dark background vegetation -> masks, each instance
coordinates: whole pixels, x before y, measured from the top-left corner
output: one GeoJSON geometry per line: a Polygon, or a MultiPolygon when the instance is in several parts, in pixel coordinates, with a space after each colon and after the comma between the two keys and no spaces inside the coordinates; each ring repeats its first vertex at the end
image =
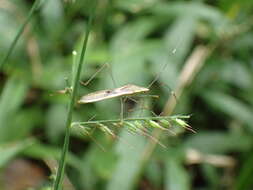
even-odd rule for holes
{"type": "MultiPolygon", "coordinates": [[[[159,74],[159,78],[151,88],[151,93],[159,95],[159,99],[145,99],[149,108],[158,114],[165,108],[166,101],[171,97],[171,92],[166,86],[174,90],[177,96],[176,107],[167,104],[166,108],[175,114],[192,114],[188,122],[197,132],[196,134],[186,131],[175,136],[165,133],[158,138],[168,147],[165,149],[159,146],[154,147],[147,137],[132,135],[123,130],[116,132],[121,136],[121,140],[113,139],[99,130],[94,131],[92,138],[75,134],[71,137],[70,153],[68,158],[67,177],[64,181],[66,189],[94,190],[98,189],[117,190],[139,189],[144,190],[228,189],[245,190],[253,189],[253,53],[253,14],[253,0],[197,0],[193,1],[143,0],[99,0],[92,32],[90,36],[86,60],[82,72],[82,81],[86,80],[106,62],[110,63],[113,77],[117,86],[130,83],[146,86],[159,74]],[[105,150],[104,152],[95,141],[102,145],[105,150]]],[[[69,99],[67,95],[60,95],[55,92],[66,87],[66,77],[70,77],[72,61],[72,50],[79,50],[87,22],[88,14],[90,8],[88,0],[80,0],[63,2],[59,0],[47,0],[33,17],[8,61],[0,72],[0,178],[1,190],[19,190],[28,188],[41,189],[49,186],[54,175],[62,146],[67,106],[69,99]]],[[[31,7],[33,1],[0,0],[0,59],[6,54],[15,35],[31,7]]],[[[75,106],[74,121],[85,121],[94,116],[94,120],[119,118],[120,107],[119,100],[115,99],[93,104],[75,106]]],[[[87,87],[79,86],[79,96],[100,89],[114,88],[109,68],[99,74],[87,87]]],[[[125,104],[127,108],[135,108],[135,103],[129,101],[125,104]]],[[[124,116],[136,114],[127,112],[124,116]]]]}

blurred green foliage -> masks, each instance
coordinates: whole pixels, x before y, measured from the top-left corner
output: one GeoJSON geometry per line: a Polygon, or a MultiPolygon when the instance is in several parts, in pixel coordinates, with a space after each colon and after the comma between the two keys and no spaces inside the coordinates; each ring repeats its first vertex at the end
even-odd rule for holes
{"type": "MultiPolygon", "coordinates": [[[[98,5],[95,22],[91,33],[85,65],[82,72],[82,81],[88,80],[99,67],[108,62],[112,67],[102,72],[87,86],[79,86],[79,96],[98,90],[116,87],[111,78],[112,74],[117,86],[129,83],[146,86],[159,74],[158,80],[150,89],[152,93],[160,96],[159,100],[147,99],[143,100],[148,107],[159,115],[171,93],[166,86],[176,90],[180,84],[184,67],[197,47],[205,47],[210,52],[193,78],[187,82],[178,98],[174,114],[192,114],[189,124],[196,130],[196,134],[186,132],[175,137],[166,133],[160,136],[160,140],[168,146],[167,150],[157,145],[154,150],[148,138],[131,134],[124,130],[114,129],[120,137],[117,141],[95,129],[92,138],[72,133],[67,172],[70,181],[76,189],[105,189],[109,190],[152,189],[180,190],[195,189],[228,189],[245,190],[253,188],[253,159],[252,155],[253,143],[253,30],[253,1],[249,0],[214,1],[202,0],[183,1],[153,0],[101,0],[98,5]],[[167,64],[165,70],[163,64],[167,64]],[[99,146],[103,146],[104,152],[99,146]]],[[[59,159],[64,131],[66,115],[66,106],[69,100],[69,96],[57,94],[57,90],[63,89],[67,86],[66,77],[70,82],[73,50],[79,51],[88,16],[89,0],[75,1],[48,0],[44,2],[31,19],[8,60],[0,72],[0,170],[1,176],[5,175],[5,168],[15,159],[20,158],[35,160],[47,171],[51,167],[46,164],[47,159],[59,159]]],[[[0,1],[0,59],[6,55],[9,47],[32,6],[33,1],[4,0],[0,1]]],[[[86,105],[77,105],[74,114],[74,121],[86,121],[95,115],[95,119],[112,119],[119,118],[120,107],[119,100],[115,99],[86,105]]],[[[126,108],[134,107],[133,103],[127,101],[126,108]]],[[[4,180],[0,180],[0,189],[4,189],[4,180]]],[[[124,114],[129,116],[138,114],[134,112],[124,114]]],[[[149,111],[141,111],[145,114],[150,114],[149,111]]],[[[52,167],[50,173],[55,173],[52,167]]]]}

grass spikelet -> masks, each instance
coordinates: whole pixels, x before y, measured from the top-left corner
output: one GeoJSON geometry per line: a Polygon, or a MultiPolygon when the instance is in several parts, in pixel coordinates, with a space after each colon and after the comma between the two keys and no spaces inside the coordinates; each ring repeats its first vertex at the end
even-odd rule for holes
{"type": "Polygon", "coordinates": [[[197,132],[193,129],[192,128],[189,124],[186,123],[183,119],[177,118],[174,120],[175,123],[184,128],[194,133],[195,133],[197,132]]]}
{"type": "Polygon", "coordinates": [[[110,128],[105,125],[100,123],[98,123],[99,129],[101,129],[105,134],[109,134],[110,135],[114,138],[116,138],[116,135],[111,131],[113,130],[108,129],[110,128]]]}
{"type": "Polygon", "coordinates": [[[136,127],[137,126],[130,122],[124,122],[124,123],[128,130],[129,131],[133,134],[137,134],[138,132],[138,128],[136,127]]]}

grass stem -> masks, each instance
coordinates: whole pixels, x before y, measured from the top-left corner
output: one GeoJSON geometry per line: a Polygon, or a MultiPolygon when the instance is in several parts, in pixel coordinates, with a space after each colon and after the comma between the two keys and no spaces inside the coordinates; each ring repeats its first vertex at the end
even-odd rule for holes
{"type": "MultiPolygon", "coordinates": [[[[133,121],[140,121],[153,120],[157,120],[168,119],[174,121],[172,120],[181,119],[187,119],[191,116],[187,115],[176,115],[172,116],[162,116],[150,117],[146,117],[130,118],[124,118],[124,122],[133,121]]],[[[120,119],[108,120],[89,121],[85,122],[75,122],[71,124],[73,125],[77,124],[82,125],[95,124],[100,123],[104,123],[102,124],[109,123],[120,123],[122,121],[121,118],[120,119]]]]}
{"type": "Polygon", "coordinates": [[[23,32],[26,26],[29,22],[32,17],[37,9],[39,8],[39,5],[43,4],[39,2],[41,2],[41,0],[36,0],[33,4],[31,9],[28,14],[24,22],[20,27],[17,34],[16,35],[9,48],[7,53],[4,57],[2,61],[0,63],[0,70],[1,70],[3,66],[8,60],[18,41],[18,40],[23,32]]]}
{"type": "Polygon", "coordinates": [[[72,119],[72,115],[76,99],[79,81],[83,63],[87,46],[88,39],[92,24],[93,19],[95,12],[96,0],[94,3],[94,8],[92,9],[89,17],[87,29],[83,43],[80,58],[78,63],[76,72],[74,73],[73,80],[73,90],[71,94],[71,97],[70,102],[68,106],[68,110],[67,117],[65,135],[63,147],[59,165],[59,167],[57,171],[56,178],[53,189],[56,190],[60,190],[62,185],[62,182],[64,174],[66,162],[66,158],[68,150],[69,144],[70,134],[70,130],[72,119]]]}

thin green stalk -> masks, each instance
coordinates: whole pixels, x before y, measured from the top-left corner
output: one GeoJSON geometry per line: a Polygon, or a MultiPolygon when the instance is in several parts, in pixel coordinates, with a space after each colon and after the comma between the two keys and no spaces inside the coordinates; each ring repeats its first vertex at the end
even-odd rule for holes
{"type": "Polygon", "coordinates": [[[71,94],[71,99],[68,108],[67,119],[66,124],[66,128],[64,142],[61,156],[58,170],[57,171],[56,179],[54,185],[53,189],[56,190],[60,190],[62,185],[62,182],[64,174],[66,162],[66,158],[69,145],[70,131],[72,119],[72,114],[74,107],[76,99],[79,81],[85,54],[89,35],[91,29],[93,18],[95,13],[96,1],[94,3],[94,7],[91,11],[89,18],[88,25],[82,48],[81,53],[80,59],[77,66],[77,70],[74,74],[74,83],[73,90],[71,94]]]}
{"type": "MultiPolygon", "coordinates": [[[[191,116],[187,115],[175,115],[173,116],[162,116],[150,117],[146,117],[130,118],[124,118],[124,122],[131,121],[139,121],[154,120],[158,120],[167,119],[171,120],[180,119],[187,119],[191,116]]],[[[121,122],[121,119],[115,119],[113,120],[101,120],[95,121],[79,122],[74,122],[72,125],[78,124],[83,125],[93,124],[102,123],[117,123],[121,122]]]]}
{"type": "Polygon", "coordinates": [[[6,55],[0,63],[0,70],[1,70],[3,66],[8,60],[17,43],[17,42],[24,30],[26,26],[32,17],[35,12],[39,7],[40,3],[40,0],[36,0],[33,4],[33,5],[23,24],[20,27],[17,34],[16,35],[10,46],[6,55]]]}

